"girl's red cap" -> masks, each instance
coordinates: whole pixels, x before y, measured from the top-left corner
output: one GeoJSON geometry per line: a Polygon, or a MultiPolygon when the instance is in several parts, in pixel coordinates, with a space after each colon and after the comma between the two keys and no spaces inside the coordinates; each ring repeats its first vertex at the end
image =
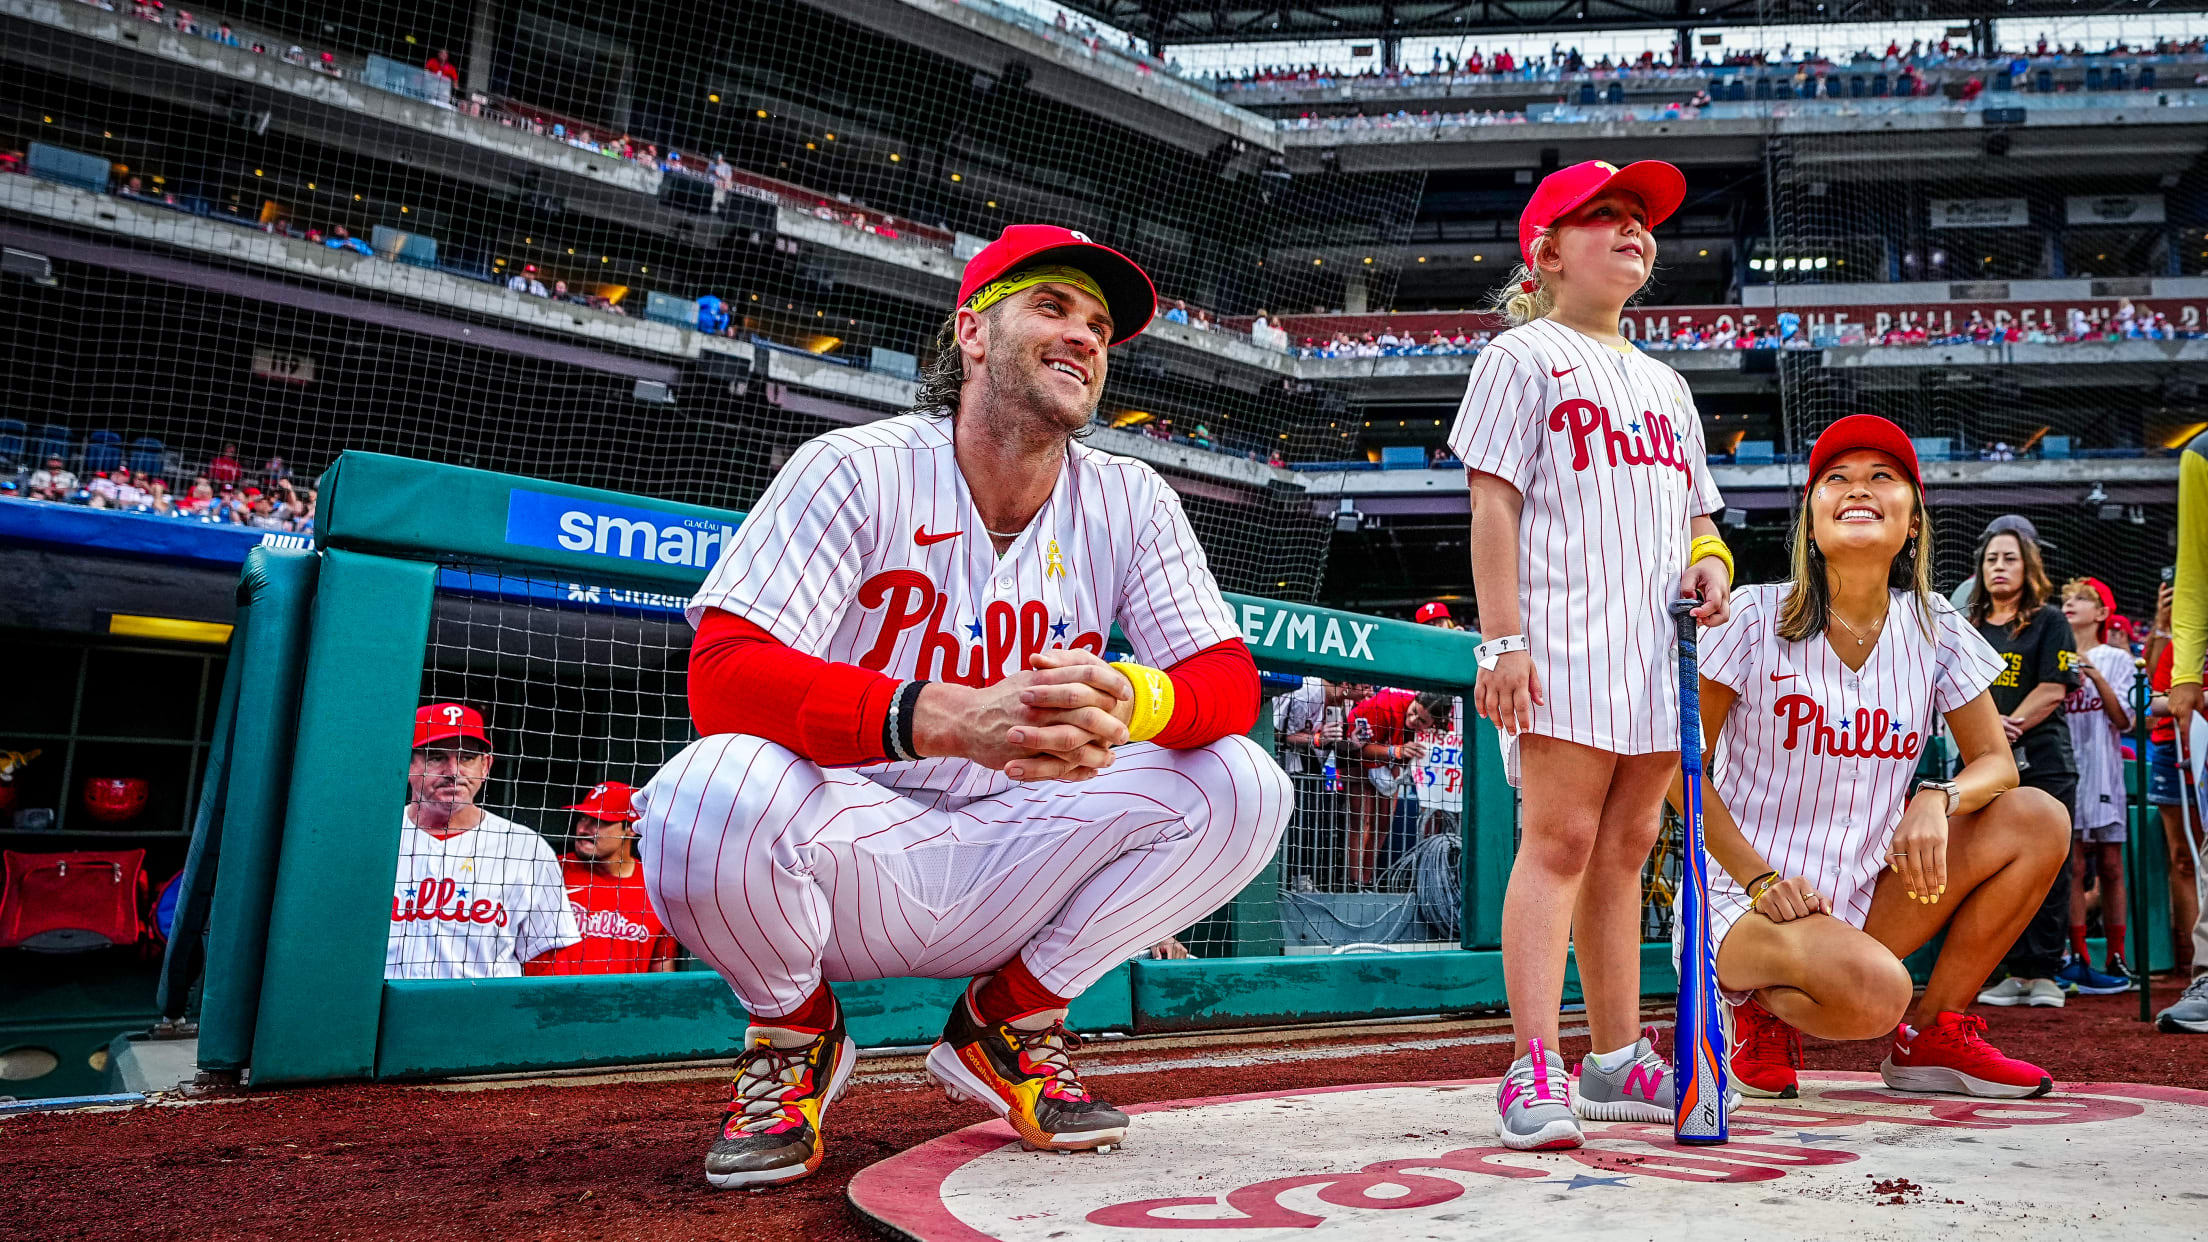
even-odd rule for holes
{"type": "Polygon", "coordinates": [[[1541,181],[1522,213],[1519,224],[1520,253],[1529,269],[1534,266],[1530,250],[1535,239],[1562,218],[1610,187],[1639,196],[1648,213],[1647,225],[1652,229],[1674,214],[1683,201],[1687,190],[1682,172],[1671,164],[1653,160],[1636,162],[1623,168],[1598,160],[1584,162],[1554,172],[1541,181]]]}

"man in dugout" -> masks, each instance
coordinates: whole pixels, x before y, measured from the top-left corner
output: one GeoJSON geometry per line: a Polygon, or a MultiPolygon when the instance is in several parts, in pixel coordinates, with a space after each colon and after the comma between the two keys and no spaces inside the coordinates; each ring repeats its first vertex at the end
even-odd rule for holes
{"type": "Polygon", "coordinates": [[[610,780],[593,787],[581,802],[564,808],[574,813],[570,851],[560,859],[568,900],[583,936],[579,942],[526,963],[525,975],[554,975],[663,972],[674,970],[679,947],[651,906],[640,869],[631,786],[610,780]]]}

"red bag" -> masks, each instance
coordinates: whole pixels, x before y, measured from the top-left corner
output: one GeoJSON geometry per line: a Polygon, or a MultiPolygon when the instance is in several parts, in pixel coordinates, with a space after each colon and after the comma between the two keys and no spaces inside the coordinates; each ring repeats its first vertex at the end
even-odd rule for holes
{"type": "Polygon", "coordinates": [[[139,913],[145,893],[144,849],[122,851],[30,854],[4,850],[5,890],[0,896],[0,948],[16,947],[45,952],[69,952],[134,944],[144,932],[139,913]]]}

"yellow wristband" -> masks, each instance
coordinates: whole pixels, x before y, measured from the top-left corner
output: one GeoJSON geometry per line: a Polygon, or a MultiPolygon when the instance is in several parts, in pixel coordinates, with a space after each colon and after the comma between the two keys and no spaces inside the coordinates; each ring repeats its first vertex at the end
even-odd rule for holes
{"type": "Polygon", "coordinates": [[[1128,677],[1134,688],[1133,713],[1128,725],[1130,742],[1148,740],[1163,731],[1173,714],[1175,703],[1175,691],[1170,677],[1160,670],[1131,662],[1115,662],[1111,666],[1128,677]]]}
{"type": "Polygon", "coordinates": [[[1690,546],[1689,565],[1693,564],[1706,557],[1715,557],[1721,561],[1726,571],[1728,588],[1732,583],[1735,572],[1734,559],[1728,547],[1720,537],[1713,535],[1702,535],[1694,538],[1690,546]]]}

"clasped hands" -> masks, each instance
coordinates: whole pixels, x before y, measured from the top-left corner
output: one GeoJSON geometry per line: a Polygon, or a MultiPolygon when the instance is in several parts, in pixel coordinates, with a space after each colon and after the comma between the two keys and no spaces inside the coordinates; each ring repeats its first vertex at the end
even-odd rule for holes
{"type": "Polygon", "coordinates": [[[1093,653],[1078,649],[1052,649],[1035,653],[1029,667],[991,686],[975,688],[940,682],[928,685],[918,703],[915,731],[922,755],[964,758],[1024,782],[1088,780],[1114,761],[1112,747],[1127,743],[1135,690],[1127,677],[1093,653]]]}

